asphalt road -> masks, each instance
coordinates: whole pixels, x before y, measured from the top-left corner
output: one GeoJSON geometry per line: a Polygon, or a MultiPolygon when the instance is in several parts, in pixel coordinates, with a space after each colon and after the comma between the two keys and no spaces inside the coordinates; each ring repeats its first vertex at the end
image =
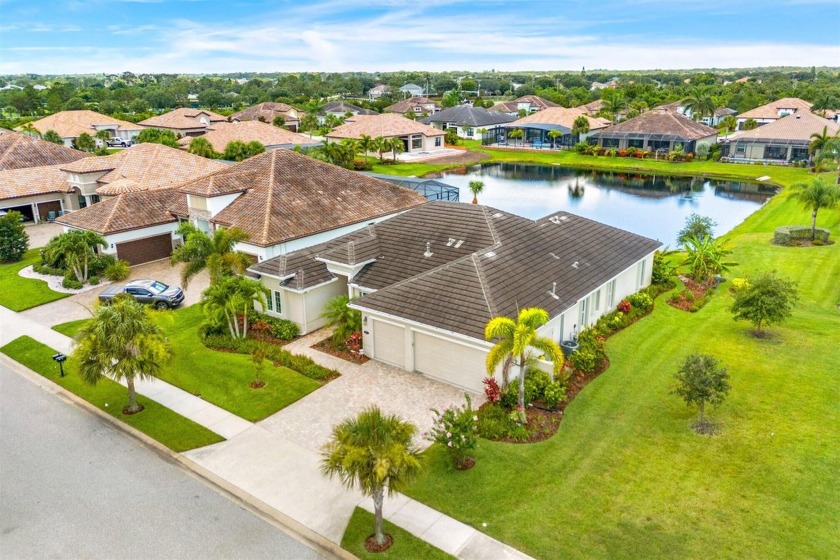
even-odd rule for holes
{"type": "Polygon", "coordinates": [[[183,559],[197,558],[288,559],[320,558],[314,551],[219,493],[178,466],[163,459],[137,441],[92,414],[36,386],[0,363],[0,558],[10,560],[34,558],[183,559]]]}

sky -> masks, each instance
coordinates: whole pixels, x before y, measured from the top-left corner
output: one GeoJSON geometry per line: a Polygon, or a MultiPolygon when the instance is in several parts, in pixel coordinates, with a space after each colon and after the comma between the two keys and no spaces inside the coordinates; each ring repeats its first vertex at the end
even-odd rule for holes
{"type": "Polygon", "coordinates": [[[840,66],[840,0],[706,0],[690,2],[675,0],[71,0],[0,0],[0,74],[137,73],[331,72],[420,70],[433,71],[457,70],[486,71],[607,69],[611,70],[717,68],[768,66],[840,66]]]}

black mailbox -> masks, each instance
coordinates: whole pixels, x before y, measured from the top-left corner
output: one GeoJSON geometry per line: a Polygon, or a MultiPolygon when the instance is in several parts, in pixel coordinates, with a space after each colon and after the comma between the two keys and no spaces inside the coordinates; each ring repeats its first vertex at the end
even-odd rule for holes
{"type": "Polygon", "coordinates": [[[52,359],[58,363],[60,368],[60,376],[63,377],[64,375],[63,366],[63,362],[66,361],[67,357],[65,354],[61,353],[57,353],[52,356],[52,359]]]}

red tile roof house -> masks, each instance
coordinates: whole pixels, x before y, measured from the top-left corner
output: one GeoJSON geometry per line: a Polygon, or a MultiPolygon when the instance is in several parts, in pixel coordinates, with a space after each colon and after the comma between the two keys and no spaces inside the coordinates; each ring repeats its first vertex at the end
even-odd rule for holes
{"type": "Polygon", "coordinates": [[[687,118],[677,112],[660,109],[655,109],[605,129],[590,134],[588,142],[609,148],[624,149],[631,147],[645,150],[660,151],[671,151],[680,145],[686,153],[695,152],[700,144],[713,145],[717,140],[717,130],[687,118]]]}
{"type": "Polygon", "coordinates": [[[531,220],[485,206],[436,201],[330,241],[253,265],[250,269],[273,294],[266,313],[294,321],[307,333],[325,324],[320,316],[324,303],[336,295],[348,294],[355,299],[351,306],[362,313],[364,352],[371,358],[410,371],[414,371],[474,392],[480,392],[486,375],[485,360],[491,344],[483,339],[485,324],[496,315],[514,317],[518,309],[535,306],[548,310],[550,320],[539,332],[559,342],[567,340],[615,308],[621,299],[650,284],[653,254],[661,246],[659,242],[565,212],[556,212],[538,220],[531,220]]]}
{"type": "Polygon", "coordinates": [[[182,221],[188,221],[208,233],[220,227],[238,227],[250,235],[248,240],[237,245],[237,249],[252,256],[255,262],[325,241],[387,218],[426,202],[424,197],[412,191],[286,150],[273,150],[233,165],[228,165],[168,148],[184,157],[195,158],[212,166],[199,173],[182,176],[180,181],[167,184],[165,188],[138,190],[132,188],[92,206],[62,217],[59,221],[67,227],[97,231],[109,240],[108,251],[135,264],[168,257],[178,239],[174,232],[182,221]]]}
{"type": "Polygon", "coordinates": [[[230,116],[230,122],[257,120],[273,125],[275,120],[278,116],[282,118],[284,127],[293,132],[297,132],[305,113],[285,103],[265,102],[248,108],[230,116]]]}
{"type": "Polygon", "coordinates": [[[326,138],[331,141],[340,141],[344,139],[352,139],[359,140],[363,134],[373,138],[381,137],[388,138],[400,138],[403,142],[405,152],[409,154],[425,152],[430,153],[444,149],[444,142],[445,132],[431,126],[415,121],[394,113],[385,113],[372,116],[355,116],[347,119],[345,123],[337,127],[327,134],[326,138]]]}
{"type": "MultiPolygon", "coordinates": [[[[72,147],[72,142],[84,132],[94,137],[98,131],[106,130],[110,132],[111,137],[131,141],[142,131],[143,127],[137,124],[117,119],[89,110],[72,110],[59,112],[30,123],[42,134],[50,130],[57,132],[64,142],[65,146],[72,147]]],[[[96,138],[97,145],[102,146],[102,141],[96,138]]]]}
{"type": "Polygon", "coordinates": [[[760,126],[776,121],[785,116],[799,112],[810,112],[813,104],[799,98],[783,98],[755,108],[736,116],[737,130],[743,130],[744,123],[749,119],[753,119],[760,126]]]}
{"type": "Polygon", "coordinates": [[[830,137],[840,134],[840,125],[808,111],[798,111],[794,113],[749,131],[738,131],[728,138],[724,148],[724,154],[726,161],[751,163],[755,162],[781,164],[804,161],[809,162],[812,156],[809,152],[812,134],[822,134],[824,130],[830,137]]]}
{"type": "Polygon", "coordinates": [[[227,122],[227,117],[202,109],[181,108],[141,121],[139,124],[145,127],[173,131],[182,137],[186,136],[193,137],[204,134],[213,124],[227,122]]]}

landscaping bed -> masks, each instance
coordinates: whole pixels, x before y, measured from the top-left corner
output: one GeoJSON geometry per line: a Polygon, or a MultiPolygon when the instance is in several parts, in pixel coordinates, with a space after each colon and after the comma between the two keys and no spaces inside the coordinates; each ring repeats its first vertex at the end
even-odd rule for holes
{"type": "Polygon", "coordinates": [[[0,305],[17,312],[32,308],[47,303],[68,297],[70,293],[59,293],[51,290],[45,281],[37,279],[25,278],[20,275],[20,271],[40,261],[39,249],[31,249],[25,253],[23,259],[15,263],[0,264],[0,305]]]}
{"type": "Polygon", "coordinates": [[[689,312],[695,312],[702,308],[707,303],[709,298],[715,287],[713,283],[700,284],[689,277],[681,274],[679,278],[683,284],[684,288],[673,294],[668,300],[668,304],[678,309],[689,312]]]}
{"type": "Polygon", "coordinates": [[[369,361],[370,358],[357,352],[354,352],[348,349],[343,345],[338,345],[329,337],[312,345],[311,348],[318,350],[333,356],[355,364],[363,364],[369,361]]]}

